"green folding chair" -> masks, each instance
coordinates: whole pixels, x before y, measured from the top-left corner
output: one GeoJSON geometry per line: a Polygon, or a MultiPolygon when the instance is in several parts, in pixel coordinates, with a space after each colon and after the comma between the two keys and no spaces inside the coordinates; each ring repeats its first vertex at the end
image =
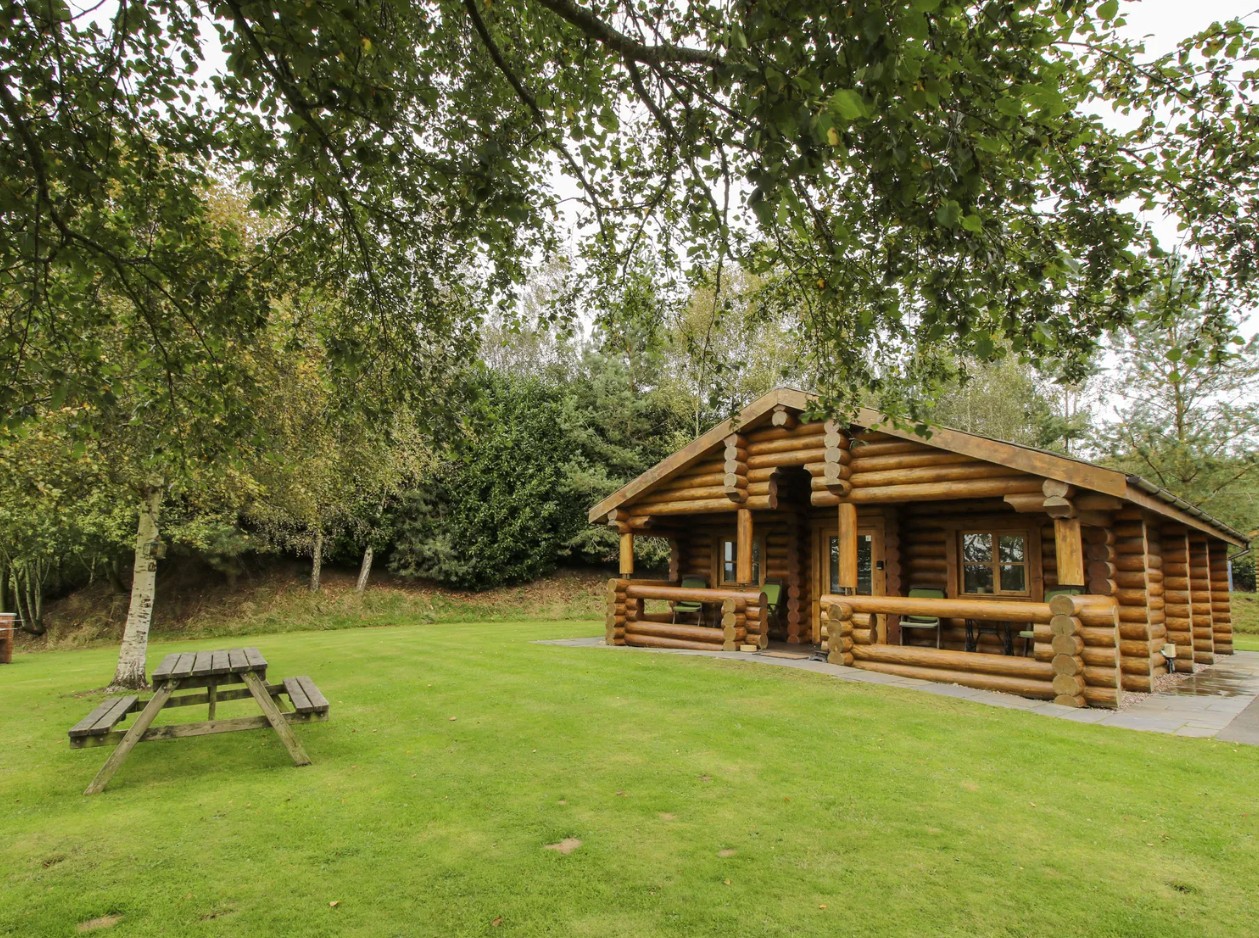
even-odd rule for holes
{"type": "Polygon", "coordinates": [[[768,625],[772,617],[775,624],[780,628],[782,627],[782,619],[784,586],[780,579],[767,579],[761,587],[762,593],[766,596],[767,608],[765,612],[765,620],[768,625]]]}
{"type": "MultiPolygon", "coordinates": [[[[1066,586],[1048,589],[1044,591],[1044,602],[1048,603],[1055,595],[1080,595],[1084,588],[1075,586],[1066,586]]],[[[1034,646],[1034,627],[1019,631],[1018,636],[1024,640],[1024,656],[1030,655],[1034,646]]]]}
{"type": "MultiPolygon", "coordinates": [[[[900,644],[905,645],[906,630],[915,633],[922,631],[934,630],[936,634],[936,647],[941,648],[941,635],[942,631],[940,618],[933,616],[910,615],[900,617],[900,644]]],[[[909,598],[945,599],[945,592],[939,589],[918,587],[910,589],[907,594],[909,598]]]]}
{"type": "MultiPolygon", "coordinates": [[[[673,624],[677,623],[679,614],[686,615],[694,614],[698,625],[703,625],[704,611],[704,606],[703,602],[685,601],[670,602],[673,624]]],[[[708,588],[707,578],[696,576],[683,577],[680,584],[681,588],[698,589],[708,588]]]]}

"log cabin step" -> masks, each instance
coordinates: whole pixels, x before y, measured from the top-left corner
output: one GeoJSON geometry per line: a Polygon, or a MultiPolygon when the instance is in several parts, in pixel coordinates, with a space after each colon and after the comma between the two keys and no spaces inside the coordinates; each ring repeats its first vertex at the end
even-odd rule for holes
{"type": "Polygon", "coordinates": [[[135,694],[128,696],[109,698],[104,701],[70,729],[67,733],[72,740],[92,736],[101,736],[108,733],[131,712],[138,708],[138,698],[135,694]]]}
{"type": "Polygon", "coordinates": [[[285,691],[289,696],[297,713],[302,714],[326,714],[329,710],[329,703],[310,678],[305,676],[285,678],[283,682],[285,691]]]}

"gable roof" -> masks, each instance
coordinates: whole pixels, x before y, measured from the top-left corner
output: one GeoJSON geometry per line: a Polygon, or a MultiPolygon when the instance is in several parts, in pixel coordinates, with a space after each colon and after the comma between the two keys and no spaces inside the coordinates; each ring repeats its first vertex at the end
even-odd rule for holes
{"type": "MultiPolygon", "coordinates": [[[[970,457],[1120,498],[1243,547],[1248,538],[1182,499],[1140,477],[1067,456],[945,427],[933,427],[929,438],[894,426],[883,413],[862,407],[852,416],[851,425],[878,429],[881,433],[970,457]]],[[[679,473],[698,461],[733,432],[741,432],[765,423],[778,405],[798,413],[804,412],[817,400],[817,396],[796,388],[780,387],[753,401],[738,414],[719,423],[591,508],[587,519],[596,523],[649,489],[679,473]]]]}

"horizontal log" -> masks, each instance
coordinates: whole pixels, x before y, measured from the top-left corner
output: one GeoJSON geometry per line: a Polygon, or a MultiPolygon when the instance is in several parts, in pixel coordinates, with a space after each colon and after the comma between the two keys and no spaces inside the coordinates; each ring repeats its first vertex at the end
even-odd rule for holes
{"type": "Polygon", "coordinates": [[[1119,690],[1113,687],[1087,685],[1083,693],[1084,699],[1089,706],[1100,708],[1114,709],[1118,707],[1119,690]]]}
{"type": "Polygon", "coordinates": [[[759,455],[749,456],[747,460],[747,466],[749,470],[773,466],[778,467],[784,467],[803,466],[810,463],[824,463],[825,455],[824,448],[810,448],[783,452],[778,452],[759,455]]]}
{"type": "Polygon", "coordinates": [[[627,633],[625,637],[625,645],[637,647],[660,648],[670,648],[707,651],[722,650],[720,645],[715,646],[711,643],[660,637],[649,635],[627,633]]]}
{"type": "Polygon", "coordinates": [[[1136,675],[1125,673],[1122,678],[1123,688],[1126,691],[1142,693],[1147,693],[1151,692],[1153,683],[1151,675],[1136,675]]]}
{"type": "Polygon", "coordinates": [[[1050,600],[1050,607],[1054,614],[1078,617],[1085,625],[1094,626],[1114,625],[1115,620],[1116,598],[1085,594],[1074,595],[1068,594],[1058,594],[1050,600]]]}
{"type": "Polygon", "coordinates": [[[759,437],[749,440],[748,452],[750,457],[774,453],[812,451],[818,449],[825,449],[825,444],[813,435],[793,435],[774,439],[767,439],[763,437],[759,437]]]}
{"type": "Polygon", "coordinates": [[[1148,655],[1137,658],[1135,657],[1122,657],[1120,663],[1120,670],[1125,675],[1135,675],[1148,674],[1150,671],[1150,659],[1148,655]]]}
{"type": "Polygon", "coordinates": [[[958,481],[963,480],[986,479],[1010,475],[1009,471],[995,465],[983,463],[970,463],[948,466],[932,466],[870,472],[858,465],[852,475],[852,483],[855,488],[958,481]]]}
{"type": "Polygon", "coordinates": [[[658,502],[647,505],[635,504],[628,507],[631,512],[631,525],[636,517],[713,512],[733,512],[740,506],[724,496],[720,498],[658,502]]]}
{"type": "Polygon", "coordinates": [[[794,428],[789,429],[780,427],[764,428],[757,429],[746,434],[745,438],[749,445],[774,440],[792,439],[796,440],[814,436],[822,436],[825,432],[825,423],[821,421],[816,422],[800,423],[794,428]]]}
{"type": "Polygon", "coordinates": [[[947,500],[980,497],[992,497],[1035,490],[1039,484],[1037,480],[1025,475],[1012,476],[950,482],[927,483],[873,487],[853,490],[851,499],[854,503],[867,504],[922,500],[947,500]]]}
{"type": "Polygon", "coordinates": [[[1048,606],[1044,603],[1025,602],[1005,600],[931,599],[888,596],[841,596],[827,593],[820,598],[823,605],[842,603],[848,605],[853,611],[879,614],[936,616],[961,619],[970,618],[988,621],[1048,622],[1051,616],[1048,606]]]}
{"type": "Polygon", "coordinates": [[[977,674],[1002,675],[1047,681],[1052,679],[1052,666],[1025,657],[889,644],[874,644],[855,648],[854,655],[861,661],[872,661],[932,668],[941,670],[973,672],[977,674]]]}
{"type": "Polygon", "coordinates": [[[1119,635],[1117,627],[1112,626],[1108,627],[1104,626],[1093,627],[1089,626],[1083,626],[1079,633],[1084,640],[1086,647],[1096,647],[1113,648],[1118,640],[1119,635]]]}
{"type": "Polygon", "coordinates": [[[635,581],[626,586],[626,596],[631,599],[653,599],[671,601],[714,603],[721,603],[728,600],[734,602],[736,610],[749,604],[762,605],[760,597],[764,595],[759,589],[719,588],[695,588],[675,586],[667,583],[653,583],[645,581],[635,581]]]}
{"type": "Polygon", "coordinates": [[[913,666],[875,661],[858,660],[859,648],[854,648],[854,665],[865,670],[942,683],[950,683],[974,688],[1015,694],[1038,699],[1052,699],[1054,694],[1051,684],[1047,681],[998,675],[913,666]]]}
{"type": "Polygon", "coordinates": [[[674,624],[666,622],[637,620],[626,625],[626,636],[645,635],[699,642],[720,646],[723,641],[723,632],[721,628],[683,624],[674,624]]]}
{"type": "Polygon", "coordinates": [[[1118,664],[1118,655],[1116,650],[1103,648],[1086,646],[1081,653],[1081,658],[1087,666],[1116,668],[1118,664]]]}
{"type": "Polygon", "coordinates": [[[901,455],[920,452],[936,452],[933,448],[926,444],[918,442],[901,440],[897,438],[890,438],[867,441],[863,439],[854,440],[851,448],[855,458],[891,455],[901,455]]]}
{"type": "Polygon", "coordinates": [[[872,456],[865,453],[863,449],[853,451],[853,464],[857,472],[873,472],[953,465],[974,462],[973,457],[942,451],[933,450],[911,453],[872,456]]]}
{"type": "Polygon", "coordinates": [[[665,482],[654,485],[644,495],[652,497],[664,493],[701,487],[719,485],[723,484],[725,473],[719,470],[711,472],[678,476],[665,482]]]}

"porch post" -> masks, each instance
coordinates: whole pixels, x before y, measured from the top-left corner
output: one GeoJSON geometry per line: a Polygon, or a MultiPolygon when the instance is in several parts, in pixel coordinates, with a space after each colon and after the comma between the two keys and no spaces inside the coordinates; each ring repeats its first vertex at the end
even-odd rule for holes
{"type": "Polygon", "coordinates": [[[1079,517],[1054,517],[1054,528],[1058,586],[1086,587],[1081,525],[1079,517]]]}
{"type": "Polygon", "coordinates": [[[634,557],[633,546],[634,536],[630,528],[626,527],[620,530],[619,561],[619,575],[624,578],[632,578],[634,571],[634,557]]]}
{"type": "Polygon", "coordinates": [[[741,585],[748,585],[753,583],[753,524],[751,511],[745,507],[737,510],[736,565],[736,582],[741,585]]]}
{"type": "Polygon", "coordinates": [[[858,535],[856,505],[842,500],[838,505],[838,549],[837,580],[840,594],[852,594],[856,592],[858,575],[857,550],[858,535]]]}

